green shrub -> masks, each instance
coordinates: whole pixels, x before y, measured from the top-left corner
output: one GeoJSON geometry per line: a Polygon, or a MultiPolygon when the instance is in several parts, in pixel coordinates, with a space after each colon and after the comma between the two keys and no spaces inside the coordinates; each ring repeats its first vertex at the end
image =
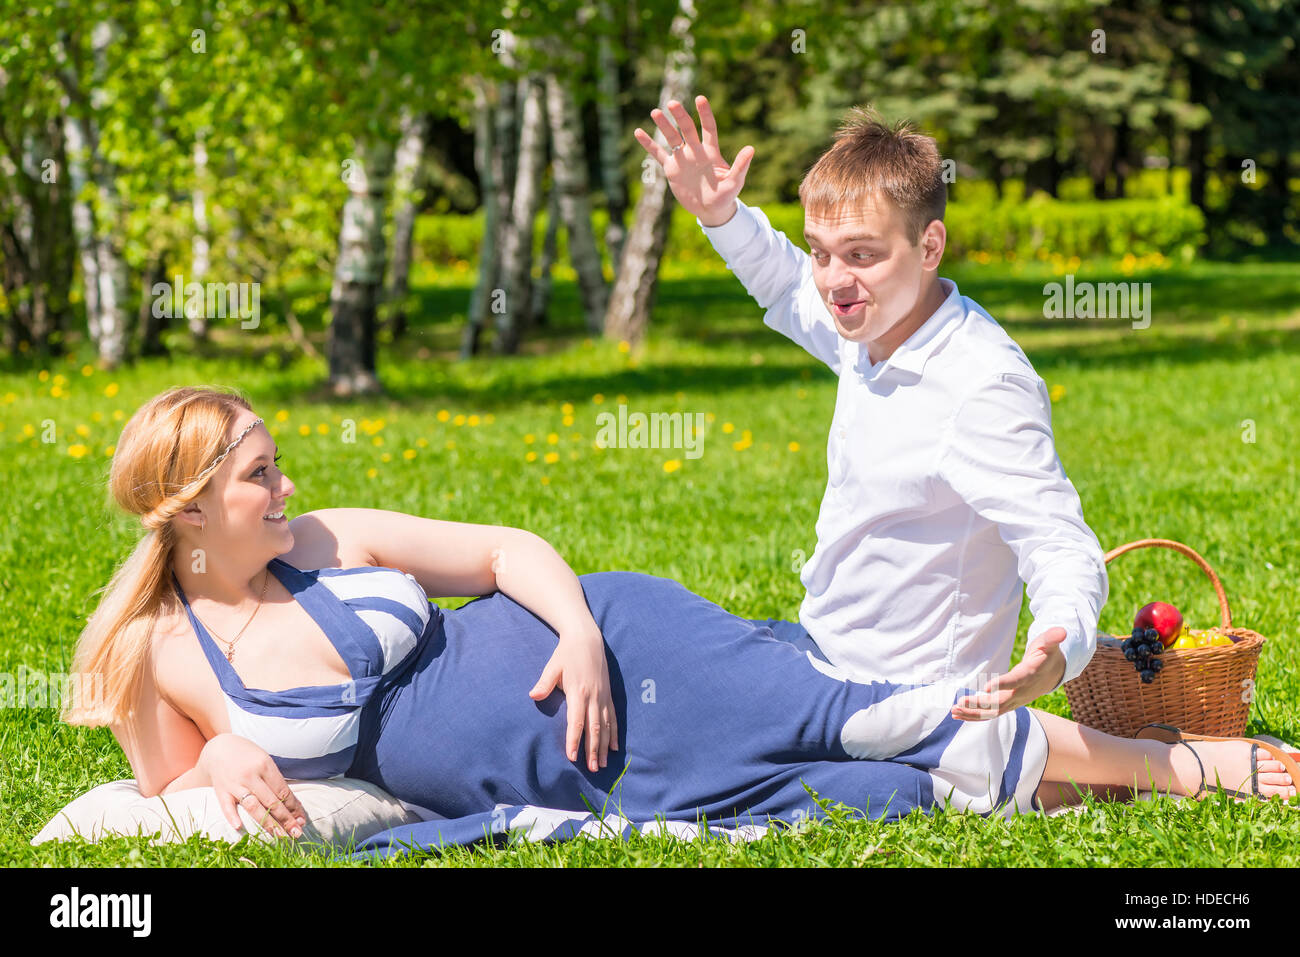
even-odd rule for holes
{"type": "MultiPolygon", "coordinates": [[[[1063,202],[1038,193],[1024,202],[950,202],[945,219],[949,239],[945,256],[948,260],[1011,261],[1139,257],[1190,260],[1201,242],[1205,227],[1203,216],[1195,207],[1176,197],[1098,201],[1063,202]]],[[[433,265],[467,268],[477,263],[482,224],[482,212],[470,216],[425,215],[418,218],[414,235],[418,258],[433,265]]],[[[718,260],[716,253],[693,217],[678,205],[673,212],[668,245],[668,256],[681,263],[718,260]]],[[[803,210],[798,203],[762,205],[771,224],[803,248],[803,210]]],[[[608,265],[603,239],[607,219],[604,209],[593,214],[595,232],[608,265]]],[[[534,256],[540,255],[546,224],[543,215],[535,223],[534,256]]],[[[567,263],[566,231],[560,229],[557,239],[557,262],[567,263]]]]}

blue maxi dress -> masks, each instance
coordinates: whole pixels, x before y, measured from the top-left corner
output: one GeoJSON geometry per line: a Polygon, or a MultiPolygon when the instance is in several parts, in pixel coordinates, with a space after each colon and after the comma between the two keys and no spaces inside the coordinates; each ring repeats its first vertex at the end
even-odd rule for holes
{"type": "Polygon", "coordinates": [[[449,611],[431,603],[413,576],[389,567],[301,570],[275,558],[268,566],[330,638],[353,677],[343,684],[268,691],[246,688],[190,608],[177,580],[173,583],[227,698],[232,731],[262,745],[287,779],[357,777],[381,787],[428,819],[375,834],[356,847],[354,858],[374,858],[516,834],[532,840],[658,832],[751,837],[773,822],[795,823],[825,816],[814,796],[851,807],[855,816],[890,819],[943,807],[1006,815],[1032,810],[1048,754],[1045,733],[1026,707],[979,723],[953,720],[949,708],[971,688],[855,681],[826,661],[800,626],[792,622],[742,619],[669,579],[622,571],[579,576],[589,608],[603,635],[619,734],[606,766],[596,772],[566,758],[567,704],[560,689],[539,703],[527,697],[558,643],[556,633],[533,613],[499,591],[449,611]]]}

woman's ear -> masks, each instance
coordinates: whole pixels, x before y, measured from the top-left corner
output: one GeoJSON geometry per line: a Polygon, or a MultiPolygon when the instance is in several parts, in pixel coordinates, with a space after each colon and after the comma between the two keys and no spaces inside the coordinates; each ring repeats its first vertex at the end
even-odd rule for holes
{"type": "Polygon", "coordinates": [[[199,506],[195,503],[191,503],[175,516],[176,519],[185,523],[191,526],[196,530],[202,530],[206,523],[206,517],[199,506]]]}

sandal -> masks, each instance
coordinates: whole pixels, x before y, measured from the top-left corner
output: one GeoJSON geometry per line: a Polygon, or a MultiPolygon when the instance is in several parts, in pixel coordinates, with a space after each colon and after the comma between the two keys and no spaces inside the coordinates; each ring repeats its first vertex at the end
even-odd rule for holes
{"type": "Polygon", "coordinates": [[[1134,735],[1135,739],[1155,740],[1169,744],[1182,744],[1188,747],[1196,758],[1201,771],[1201,784],[1197,792],[1190,796],[1196,800],[1203,800],[1208,794],[1205,769],[1199,755],[1188,745],[1187,741],[1206,741],[1213,742],[1238,741],[1251,743],[1250,779],[1251,791],[1247,792],[1235,790],[1218,784],[1215,789],[1236,799],[1259,798],[1257,758],[1260,748],[1264,749],[1270,757],[1280,762],[1291,777],[1295,788],[1300,794],[1300,767],[1290,754],[1264,741],[1248,738],[1219,737],[1185,733],[1170,725],[1154,723],[1143,727],[1134,735]]]}

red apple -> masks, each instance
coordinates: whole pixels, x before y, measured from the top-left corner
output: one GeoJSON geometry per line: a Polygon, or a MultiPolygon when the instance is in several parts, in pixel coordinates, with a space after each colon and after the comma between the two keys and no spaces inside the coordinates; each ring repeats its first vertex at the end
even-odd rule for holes
{"type": "Polygon", "coordinates": [[[1134,628],[1155,628],[1163,646],[1168,647],[1177,640],[1183,624],[1183,618],[1181,612],[1171,604],[1163,602],[1152,602],[1140,609],[1134,620],[1134,628]]]}

